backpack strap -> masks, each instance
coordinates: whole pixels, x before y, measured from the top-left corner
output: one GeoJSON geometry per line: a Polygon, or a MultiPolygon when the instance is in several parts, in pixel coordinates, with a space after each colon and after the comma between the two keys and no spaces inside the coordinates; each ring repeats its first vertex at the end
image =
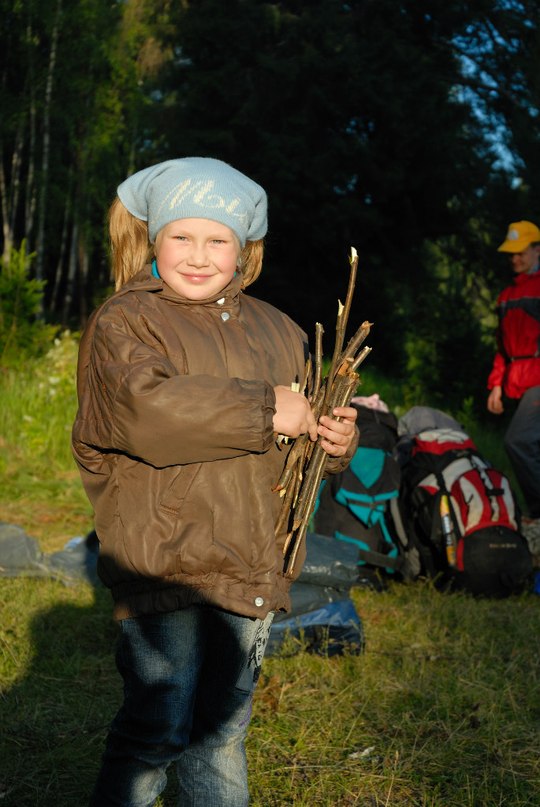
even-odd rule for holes
{"type": "Polygon", "coordinates": [[[390,512],[393,517],[399,543],[393,540],[389,534],[385,535],[385,529],[379,521],[369,527],[365,526],[345,502],[336,499],[338,492],[342,491],[343,499],[347,500],[346,492],[343,488],[343,483],[346,478],[346,471],[332,476],[322,493],[320,499],[321,504],[332,503],[331,520],[322,516],[322,512],[314,518],[317,531],[322,531],[334,536],[338,539],[355,545],[358,550],[358,560],[369,565],[401,572],[407,564],[407,559],[400,550],[400,543],[402,548],[407,547],[408,543],[397,504],[397,495],[377,501],[371,499],[369,490],[360,478],[355,474],[355,495],[366,496],[361,502],[352,497],[351,504],[361,504],[362,508],[368,511],[378,510],[383,506],[390,504],[390,512]],[[371,530],[381,538],[383,543],[389,542],[395,546],[399,553],[397,557],[392,557],[372,549],[366,548],[366,543],[363,539],[364,530],[371,530]]]}
{"type": "Polygon", "coordinates": [[[372,565],[384,568],[390,568],[396,571],[401,571],[405,563],[405,558],[401,556],[393,558],[373,550],[367,550],[359,546],[357,539],[344,535],[340,535],[335,538],[344,542],[353,544],[358,547],[358,556],[359,560],[372,565]]]}
{"type": "MultiPolygon", "coordinates": [[[[433,499],[433,515],[431,527],[430,541],[433,546],[438,547],[440,544],[440,538],[442,535],[442,524],[440,514],[441,499],[443,494],[448,495],[447,489],[441,476],[439,483],[439,490],[435,495],[433,499]]],[[[453,507],[450,507],[452,520],[454,521],[453,507]]]]}
{"type": "Polygon", "coordinates": [[[398,497],[394,497],[389,500],[389,505],[391,514],[396,532],[397,535],[403,547],[407,549],[409,542],[404,526],[399,505],[399,501],[398,497]]]}
{"type": "MultiPolygon", "coordinates": [[[[405,562],[404,556],[399,555],[396,559],[389,556],[371,549],[366,549],[359,544],[359,539],[354,537],[355,525],[361,524],[354,514],[350,511],[348,507],[334,500],[333,504],[335,507],[333,512],[334,528],[334,534],[337,539],[356,545],[358,548],[358,559],[366,563],[383,568],[389,568],[400,572],[405,562]]],[[[376,524],[370,529],[377,529],[382,537],[384,535],[380,524],[376,524]]]]}

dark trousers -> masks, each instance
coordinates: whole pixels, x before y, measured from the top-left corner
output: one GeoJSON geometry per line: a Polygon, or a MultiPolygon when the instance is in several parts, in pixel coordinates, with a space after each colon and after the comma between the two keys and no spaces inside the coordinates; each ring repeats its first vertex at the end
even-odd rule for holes
{"type": "Polygon", "coordinates": [[[505,436],[504,443],[527,507],[529,516],[533,518],[540,518],[540,385],[529,389],[520,400],[505,436]]]}

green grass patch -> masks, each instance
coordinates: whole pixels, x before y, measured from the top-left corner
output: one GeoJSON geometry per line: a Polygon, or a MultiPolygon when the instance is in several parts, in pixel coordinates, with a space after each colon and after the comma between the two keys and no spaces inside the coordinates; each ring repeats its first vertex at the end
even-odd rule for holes
{"type": "MultiPolygon", "coordinates": [[[[463,594],[441,594],[428,582],[420,581],[412,585],[391,587],[385,594],[356,590],[352,593],[365,626],[367,645],[363,656],[317,657],[304,654],[266,659],[256,697],[248,747],[253,807],[277,805],[375,805],[449,807],[490,807],[505,804],[522,807],[540,804],[540,763],[537,750],[540,725],[540,608],[534,594],[503,601],[476,600],[463,594]]],[[[109,594],[82,584],[69,588],[53,581],[16,579],[1,582],[0,678],[2,719],[0,792],[5,804],[41,807],[71,807],[85,804],[95,777],[108,724],[121,700],[121,686],[112,661],[116,629],[111,621],[109,594]]],[[[161,807],[176,805],[174,770],[161,807]]]]}
{"type": "MultiPolygon", "coordinates": [[[[353,597],[364,624],[367,642],[364,655],[327,658],[303,654],[266,659],[257,693],[248,744],[252,806],[471,807],[536,807],[540,802],[540,764],[537,746],[540,734],[540,600],[533,593],[502,601],[477,600],[462,594],[441,594],[427,581],[394,587],[382,594],[354,589],[353,597]]],[[[108,592],[82,584],[67,586],[53,580],[16,578],[0,580],[0,759],[0,804],[12,807],[84,807],[95,779],[107,729],[121,701],[121,684],[114,665],[115,626],[108,592]]],[[[17,524],[39,539],[43,552],[60,549],[68,538],[91,529],[91,514],[69,451],[69,433],[76,406],[74,380],[76,340],[65,334],[43,362],[0,373],[0,502],[2,520],[17,524]]],[[[398,415],[404,412],[403,388],[365,371],[362,394],[378,393],[398,415]]],[[[494,464],[499,437],[473,420],[464,406],[467,429],[494,464]]],[[[173,771],[159,807],[176,807],[177,795],[173,771]]]]}
{"type": "Polygon", "coordinates": [[[70,434],[77,407],[75,377],[78,342],[74,335],[67,332],[56,340],[46,355],[41,359],[30,360],[18,368],[4,368],[0,373],[0,506],[1,520],[19,524],[30,534],[41,539],[43,551],[53,551],[61,548],[70,537],[88,531],[92,524],[91,508],[85,495],[71,453],[70,434]],[[53,536],[49,528],[53,522],[57,531],[53,536]]]}

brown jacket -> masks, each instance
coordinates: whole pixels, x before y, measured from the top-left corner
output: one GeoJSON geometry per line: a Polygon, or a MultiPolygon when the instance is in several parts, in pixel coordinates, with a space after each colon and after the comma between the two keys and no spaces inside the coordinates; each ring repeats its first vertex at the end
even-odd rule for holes
{"type": "Polygon", "coordinates": [[[73,450],[87,494],[95,510],[96,529],[100,542],[100,575],[115,599],[115,618],[172,610],[194,602],[210,603],[247,616],[264,617],[270,610],[287,609],[290,580],[283,578],[283,535],[275,539],[274,526],[280,507],[280,496],[271,490],[280,475],[288,450],[277,448],[273,432],[274,386],[289,384],[303,375],[307,350],[305,335],[288,317],[273,307],[241,293],[239,276],[218,297],[195,303],[180,297],[144,270],[95,312],[81,340],[78,373],[79,409],[73,429],[73,450]]]}

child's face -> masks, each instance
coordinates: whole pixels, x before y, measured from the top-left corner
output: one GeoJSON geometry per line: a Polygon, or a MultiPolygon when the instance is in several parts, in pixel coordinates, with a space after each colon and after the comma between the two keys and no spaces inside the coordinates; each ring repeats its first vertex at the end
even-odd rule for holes
{"type": "Polygon", "coordinates": [[[210,220],[198,218],[174,220],[159,231],[155,244],[155,253],[159,273],[162,278],[174,291],[191,300],[203,300],[216,294],[226,287],[234,275],[240,250],[238,241],[231,229],[220,223],[210,220]]]}

